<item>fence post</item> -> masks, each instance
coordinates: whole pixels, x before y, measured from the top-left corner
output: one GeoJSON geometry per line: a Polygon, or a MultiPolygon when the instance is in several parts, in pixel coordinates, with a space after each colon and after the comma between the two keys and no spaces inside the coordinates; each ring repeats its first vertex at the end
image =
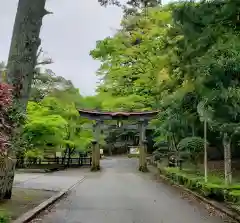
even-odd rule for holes
{"type": "Polygon", "coordinates": [[[78,161],[78,165],[81,166],[81,157],[79,155],[78,161]]]}

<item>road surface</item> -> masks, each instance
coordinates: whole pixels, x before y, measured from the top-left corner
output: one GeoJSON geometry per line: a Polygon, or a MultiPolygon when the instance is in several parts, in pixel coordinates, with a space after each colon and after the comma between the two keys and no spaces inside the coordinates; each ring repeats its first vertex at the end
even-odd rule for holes
{"type": "Polygon", "coordinates": [[[78,170],[80,175],[84,174],[86,178],[83,182],[76,186],[74,190],[65,198],[53,207],[50,212],[40,217],[32,222],[53,223],[221,223],[226,222],[218,216],[211,216],[207,210],[202,205],[188,199],[183,199],[176,189],[157,181],[152,178],[150,173],[139,173],[137,170],[137,160],[125,158],[112,158],[101,161],[102,171],[95,173],[91,173],[85,170],[85,173],[80,172],[83,170],[78,170]]]}

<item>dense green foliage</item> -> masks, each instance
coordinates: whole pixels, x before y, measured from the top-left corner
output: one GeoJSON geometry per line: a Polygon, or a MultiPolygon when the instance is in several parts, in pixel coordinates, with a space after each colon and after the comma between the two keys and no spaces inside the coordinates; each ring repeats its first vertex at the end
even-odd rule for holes
{"type": "Polygon", "coordinates": [[[196,175],[186,172],[178,170],[180,169],[174,168],[161,168],[160,170],[161,174],[165,175],[171,181],[176,184],[182,185],[191,190],[207,198],[209,198],[218,201],[222,201],[238,203],[240,198],[240,189],[239,185],[232,185],[229,187],[223,184],[223,183],[220,178],[215,177],[211,177],[209,183],[205,183],[204,181],[204,177],[201,175],[196,175]]]}
{"type": "Polygon", "coordinates": [[[146,10],[142,7],[138,7],[138,13],[125,13],[121,25],[121,29],[113,36],[97,42],[96,48],[90,53],[94,59],[101,61],[101,66],[98,70],[98,74],[102,81],[98,89],[98,96],[115,106],[105,106],[105,109],[144,110],[160,109],[158,118],[151,123],[157,128],[155,133],[156,145],[162,141],[168,141],[169,148],[176,151],[178,143],[186,137],[195,136],[203,138],[203,121],[207,122],[208,142],[219,149],[225,148],[226,172],[226,181],[231,182],[230,171],[230,149],[232,144],[237,145],[236,137],[239,133],[240,102],[239,75],[240,68],[239,63],[240,42],[239,37],[239,2],[232,0],[189,2],[180,2],[162,6],[154,5],[146,10]]]}
{"type": "MultiPolygon", "coordinates": [[[[36,75],[36,79],[33,84],[31,97],[27,109],[27,119],[25,124],[23,127],[23,132],[22,136],[25,143],[25,155],[28,157],[37,157],[42,158],[45,156],[54,156],[56,152],[64,152],[63,154],[68,155],[66,154],[72,155],[77,152],[86,151],[90,145],[93,138],[93,135],[91,127],[91,121],[85,119],[80,117],[76,107],[88,108],[90,106],[94,107],[97,103],[96,100],[87,100],[79,94],[79,90],[75,88],[71,82],[66,80],[62,77],[58,77],[52,74],[46,73],[41,73],[36,75]],[[90,123],[90,126],[85,127],[83,126],[90,123]]],[[[24,152],[22,149],[20,153],[24,152]]]]}
{"type": "Polygon", "coordinates": [[[204,141],[202,138],[198,137],[185,137],[187,138],[183,138],[179,143],[177,147],[178,147],[178,151],[188,157],[193,163],[197,165],[200,160],[201,159],[204,151],[204,141]]]}
{"type": "MultiPolygon", "coordinates": [[[[157,146],[164,142],[168,142],[167,148],[172,151],[178,151],[178,145],[187,145],[180,148],[187,148],[195,158],[203,148],[202,140],[203,136],[203,122],[207,123],[208,140],[211,145],[217,147],[220,151],[224,149],[227,181],[231,181],[230,151],[232,144],[237,152],[238,145],[240,108],[240,99],[239,76],[240,70],[239,9],[240,3],[233,0],[189,2],[179,2],[161,6],[161,1],[155,0],[130,0],[123,6],[116,0],[98,0],[103,5],[114,4],[122,7],[124,11],[121,27],[113,36],[97,41],[96,47],[89,53],[93,58],[100,61],[101,65],[97,73],[102,81],[98,87],[96,96],[90,97],[82,97],[72,83],[61,77],[57,77],[48,72],[43,74],[36,72],[32,87],[31,95],[27,110],[28,118],[24,128],[23,137],[27,144],[26,148],[39,156],[50,149],[52,153],[56,151],[68,151],[69,154],[87,148],[92,138],[92,131],[87,127],[90,122],[78,117],[76,107],[106,110],[121,110],[130,111],[159,110],[159,116],[151,123],[155,128],[154,136],[157,146]]],[[[106,136],[109,140],[109,132],[104,134],[101,143],[106,136]]]]}

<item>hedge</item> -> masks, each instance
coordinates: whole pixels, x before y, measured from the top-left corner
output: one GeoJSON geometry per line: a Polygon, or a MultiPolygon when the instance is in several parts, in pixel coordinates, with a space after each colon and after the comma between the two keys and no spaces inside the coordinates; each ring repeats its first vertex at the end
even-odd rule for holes
{"type": "Polygon", "coordinates": [[[187,188],[207,198],[209,198],[218,201],[225,201],[233,203],[240,203],[240,185],[234,185],[227,187],[225,185],[217,183],[205,183],[202,176],[187,173],[176,168],[165,167],[159,171],[164,175],[173,183],[174,183],[185,186],[187,188]]]}

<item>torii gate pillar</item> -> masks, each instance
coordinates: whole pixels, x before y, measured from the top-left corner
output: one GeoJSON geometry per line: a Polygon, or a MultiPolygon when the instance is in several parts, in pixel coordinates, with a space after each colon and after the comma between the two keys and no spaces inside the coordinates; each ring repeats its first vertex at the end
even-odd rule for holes
{"type": "Polygon", "coordinates": [[[147,150],[146,130],[146,127],[148,123],[147,120],[141,119],[139,122],[139,171],[143,172],[147,172],[148,171],[146,158],[147,150]]]}
{"type": "Polygon", "coordinates": [[[96,171],[100,169],[100,167],[98,167],[97,162],[96,149],[97,151],[97,142],[98,141],[94,140],[92,142],[92,162],[91,171],[96,171]]]}
{"type": "Polygon", "coordinates": [[[94,139],[92,143],[92,165],[91,169],[92,171],[96,171],[100,170],[100,140],[101,128],[102,120],[96,120],[96,122],[93,126],[94,135],[94,139]]]}

